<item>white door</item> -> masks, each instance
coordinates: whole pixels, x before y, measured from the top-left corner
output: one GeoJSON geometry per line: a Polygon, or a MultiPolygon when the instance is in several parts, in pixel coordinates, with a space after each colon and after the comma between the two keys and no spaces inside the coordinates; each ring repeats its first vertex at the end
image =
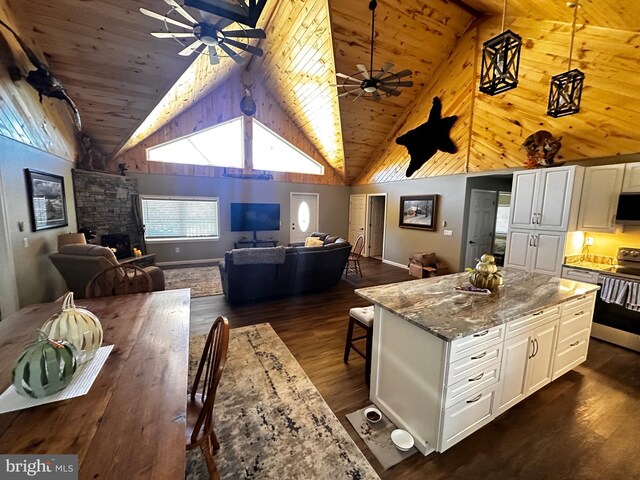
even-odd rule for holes
{"type": "Polygon", "coordinates": [[[615,216],[624,177],[626,181],[625,166],[621,164],[586,168],[583,184],[578,221],[578,230],[605,232],[613,232],[615,228],[615,216]]]}
{"type": "Polygon", "coordinates": [[[318,194],[300,193],[291,193],[290,210],[290,242],[304,242],[306,237],[310,236],[311,232],[318,231],[318,210],[319,198],[318,194]]]}
{"type": "Polygon", "coordinates": [[[531,228],[533,225],[533,215],[535,212],[537,190],[536,189],[539,176],[538,171],[525,171],[513,173],[513,186],[511,200],[510,217],[509,228],[531,228]]]}
{"type": "Polygon", "coordinates": [[[505,262],[505,267],[511,267],[525,270],[529,270],[531,252],[533,243],[533,231],[524,231],[510,230],[507,239],[505,262]]]}
{"type": "MultiPolygon", "coordinates": [[[[19,304],[14,263],[10,240],[9,229],[5,207],[5,201],[3,197],[3,193],[6,189],[0,187],[0,245],[4,246],[0,250],[0,319],[5,318],[12,313],[19,309],[19,304]]],[[[0,170],[0,186],[3,187],[2,180],[2,173],[0,170]]]]}
{"type": "Polygon", "coordinates": [[[520,401],[526,396],[526,383],[527,364],[531,342],[531,335],[527,333],[505,341],[503,352],[501,377],[502,375],[502,387],[498,410],[497,414],[501,413],[520,401]]]}
{"type": "Polygon", "coordinates": [[[539,205],[535,212],[538,214],[536,221],[536,228],[547,230],[567,231],[568,227],[575,172],[575,168],[571,167],[558,168],[548,169],[540,171],[539,195],[539,205]]]}
{"type": "MultiPolygon", "coordinates": [[[[350,196],[349,225],[349,242],[353,245],[355,245],[357,238],[361,235],[365,235],[366,213],[366,194],[354,194],[350,196]]],[[[365,246],[366,244],[366,237],[365,239],[365,246]]]]}
{"type": "Polygon", "coordinates": [[[561,274],[564,252],[565,234],[550,232],[534,232],[533,245],[534,246],[530,269],[531,271],[559,277],[561,274]]]}
{"type": "Polygon", "coordinates": [[[369,208],[369,227],[367,256],[374,257],[381,257],[383,253],[384,227],[386,196],[370,196],[369,199],[370,203],[369,208]]]}
{"type": "Polygon", "coordinates": [[[473,189],[471,192],[466,248],[465,267],[469,267],[473,268],[476,264],[476,259],[480,258],[483,254],[491,254],[493,245],[493,234],[494,234],[498,192],[473,189]]]}
{"type": "Polygon", "coordinates": [[[552,373],[553,361],[555,353],[555,343],[558,327],[557,321],[537,328],[533,337],[533,350],[530,355],[531,357],[527,381],[527,390],[526,395],[533,393],[551,381],[552,373]]]}

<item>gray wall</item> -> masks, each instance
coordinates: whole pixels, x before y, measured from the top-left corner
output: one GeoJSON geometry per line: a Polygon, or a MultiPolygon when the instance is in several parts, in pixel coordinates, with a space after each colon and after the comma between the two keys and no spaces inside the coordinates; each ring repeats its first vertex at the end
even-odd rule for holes
{"type": "MultiPolygon", "coordinates": [[[[57,236],[63,233],[76,231],[76,219],[71,176],[72,163],[68,161],[7,138],[0,135],[0,194],[2,198],[3,219],[9,234],[9,246],[1,245],[3,249],[8,247],[3,258],[12,263],[15,270],[15,279],[20,307],[31,304],[52,301],[63,293],[66,289],[64,281],[48,258],[49,253],[57,251],[57,236]],[[33,169],[63,176],[65,180],[66,203],[69,226],[32,233],[24,169],[33,169]],[[19,230],[19,222],[24,222],[24,232],[19,230]],[[24,239],[28,240],[28,247],[24,247],[24,239]]],[[[1,265],[4,273],[0,275],[3,279],[0,284],[4,292],[12,288],[7,283],[5,265],[1,265]]],[[[5,316],[11,312],[5,308],[1,315],[5,316]]]]}
{"type": "Polygon", "coordinates": [[[257,233],[261,239],[271,237],[285,246],[289,242],[290,206],[290,192],[319,193],[319,230],[347,237],[348,222],[349,187],[286,183],[269,181],[165,175],[147,174],[129,174],[138,182],[139,194],[144,195],[198,196],[220,197],[219,207],[221,235],[218,241],[197,241],[147,244],[147,251],[156,253],[156,262],[173,262],[222,258],[225,251],[232,249],[234,241],[247,234],[230,231],[230,203],[236,202],[278,203],[281,205],[281,231],[257,233]]]}
{"type": "Polygon", "coordinates": [[[406,265],[410,254],[416,252],[435,252],[440,260],[444,260],[453,273],[459,269],[464,213],[466,175],[455,175],[371,185],[355,186],[351,188],[351,194],[368,193],[387,193],[386,230],[384,259],[399,264],[406,265]],[[427,231],[399,228],[400,197],[410,195],[423,195],[426,194],[438,194],[437,204],[436,231],[427,231]],[[453,236],[444,236],[444,229],[452,230],[453,236]],[[442,226],[446,221],[446,227],[442,226]]]}

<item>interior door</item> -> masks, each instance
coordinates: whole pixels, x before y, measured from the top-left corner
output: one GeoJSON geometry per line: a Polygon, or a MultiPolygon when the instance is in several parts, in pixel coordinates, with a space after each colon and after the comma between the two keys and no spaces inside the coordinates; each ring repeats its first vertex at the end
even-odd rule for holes
{"type": "MultiPolygon", "coordinates": [[[[353,246],[360,235],[365,235],[366,213],[366,194],[354,194],[350,196],[349,225],[349,241],[353,246]]],[[[365,246],[367,241],[365,237],[365,246]]]]}
{"type": "Polygon", "coordinates": [[[373,257],[381,257],[383,253],[384,225],[385,209],[385,196],[370,196],[369,221],[369,235],[368,256],[373,257]]]}
{"type": "MultiPolygon", "coordinates": [[[[13,254],[10,241],[9,226],[6,220],[5,200],[3,196],[5,189],[0,188],[0,243],[3,247],[0,250],[0,319],[4,318],[19,309],[18,292],[17,288],[13,254]]],[[[2,186],[2,166],[0,163],[0,186],[2,186]]]]}
{"type": "Polygon", "coordinates": [[[490,254],[493,246],[493,237],[495,225],[498,192],[473,189],[471,192],[466,248],[465,267],[474,267],[476,263],[476,259],[480,258],[483,254],[490,254]]]}
{"type": "Polygon", "coordinates": [[[311,232],[318,231],[318,215],[319,195],[311,193],[291,193],[290,212],[290,242],[304,242],[306,237],[310,236],[311,232]]]}

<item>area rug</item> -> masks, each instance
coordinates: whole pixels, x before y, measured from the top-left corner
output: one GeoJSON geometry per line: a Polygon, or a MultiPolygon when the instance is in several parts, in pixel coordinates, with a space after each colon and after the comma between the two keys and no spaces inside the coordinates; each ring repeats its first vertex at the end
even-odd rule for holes
{"type": "MultiPolygon", "coordinates": [[[[231,330],[228,359],[216,399],[215,414],[215,429],[221,448],[214,457],[222,479],[328,479],[366,480],[379,478],[375,472],[282,341],[268,323],[231,330]]],[[[186,479],[209,479],[205,463],[199,449],[187,453],[186,479]]],[[[193,378],[206,337],[192,337],[190,344],[190,379],[193,378]]]]}
{"type": "Polygon", "coordinates": [[[172,289],[191,288],[191,298],[217,295],[221,295],[223,292],[221,283],[219,270],[217,266],[209,266],[205,267],[196,267],[169,269],[163,270],[165,278],[165,288],[168,290],[172,289]]]}
{"type": "Polygon", "coordinates": [[[365,419],[364,414],[364,409],[375,406],[370,404],[369,406],[352,413],[346,415],[347,418],[361,438],[362,438],[381,465],[386,470],[417,452],[415,447],[406,452],[398,450],[394,445],[391,439],[391,432],[397,428],[385,415],[378,423],[372,424],[365,419]]]}

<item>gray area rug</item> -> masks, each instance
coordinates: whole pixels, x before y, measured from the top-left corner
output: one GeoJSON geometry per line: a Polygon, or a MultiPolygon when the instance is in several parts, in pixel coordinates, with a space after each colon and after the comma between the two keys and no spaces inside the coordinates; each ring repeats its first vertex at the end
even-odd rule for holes
{"type": "Polygon", "coordinates": [[[382,419],[373,425],[364,418],[364,409],[375,406],[370,404],[369,406],[352,413],[346,415],[347,418],[361,438],[362,438],[381,465],[386,470],[417,452],[415,447],[406,452],[398,450],[394,445],[391,439],[391,432],[397,428],[384,414],[382,419]]]}
{"type": "Polygon", "coordinates": [[[163,270],[165,278],[166,290],[174,289],[191,288],[191,298],[217,295],[221,295],[223,292],[221,283],[219,270],[217,266],[209,266],[205,267],[196,267],[167,269],[163,270]]]}
{"type": "MultiPolygon", "coordinates": [[[[282,480],[297,479],[358,480],[379,479],[378,475],[365,458],[285,345],[268,323],[231,330],[227,363],[216,399],[214,426],[221,448],[214,458],[222,479],[272,479],[282,480]]],[[[187,453],[186,479],[208,479],[206,466],[199,450],[187,453]]],[[[192,338],[190,342],[190,383],[195,372],[206,336],[192,338]]]]}

